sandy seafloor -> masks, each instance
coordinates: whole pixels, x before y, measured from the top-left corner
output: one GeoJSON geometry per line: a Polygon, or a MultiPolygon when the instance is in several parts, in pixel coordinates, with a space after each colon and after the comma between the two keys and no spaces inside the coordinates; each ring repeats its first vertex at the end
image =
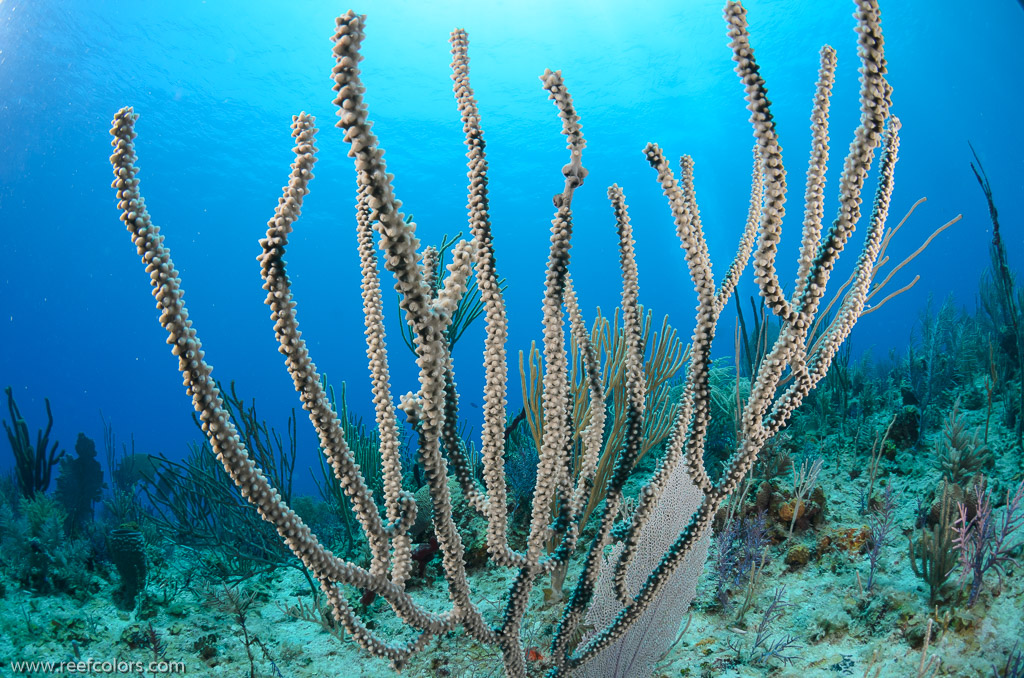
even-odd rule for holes
{"type": "MultiPolygon", "coordinates": [[[[1019,566],[1009,565],[1001,586],[990,571],[986,590],[972,609],[952,589],[946,598],[960,603],[928,608],[928,588],[910,569],[908,539],[916,508],[911,500],[898,502],[894,535],[886,542],[873,592],[863,593],[856,578],[867,576],[867,555],[834,548],[819,554],[816,545],[823,535],[856,532],[868,524],[859,509],[858,491],[865,477],[850,481],[850,465],[864,463],[864,449],[855,454],[851,441],[836,432],[818,440],[826,462],[818,481],[828,502],[825,523],[796,533],[789,544],[772,546],[755,603],[746,618],[748,634],[736,627],[732,614],[722,614],[713,602],[712,564],[705,568],[687,632],[659,665],[656,676],[892,676],[993,676],[1024,633],[1024,579],[1019,566]],[[798,644],[791,665],[773,659],[758,667],[747,664],[727,644],[743,644],[778,584],[785,584],[787,608],[775,632],[795,635],[798,644]],[[786,549],[801,544],[811,547],[810,562],[795,569],[784,562],[786,549]],[[926,661],[934,662],[931,669],[921,674],[923,629],[929,616],[935,623],[926,661]]],[[[162,658],[185,662],[189,675],[250,676],[242,631],[229,614],[214,610],[185,590],[170,604],[160,604],[161,586],[151,581],[147,593],[156,600],[154,617],[142,621],[111,604],[117,576],[95,577],[96,591],[80,600],[64,595],[40,597],[4,580],[0,611],[1,675],[29,675],[10,673],[10,660],[67,661],[75,656],[100,660],[123,659],[148,661],[153,653],[145,648],[131,649],[126,639],[132,630],[152,624],[164,646],[162,658]],[[217,653],[203,660],[197,641],[212,634],[217,653]]],[[[248,632],[261,640],[267,651],[256,650],[254,664],[257,676],[392,676],[388,662],[370,656],[349,639],[343,643],[315,623],[291,618],[282,610],[301,596],[310,599],[308,583],[298,571],[289,569],[242,585],[260,592],[247,618],[248,632]]],[[[412,658],[402,676],[501,676],[500,656],[457,634],[433,640],[428,650],[412,658]]],[[[894,483],[898,498],[922,496],[935,484],[937,472],[908,450],[899,452],[881,477],[894,483]]],[[[559,615],[558,607],[543,607],[541,585],[534,589],[524,628],[525,646],[537,649],[540,657],[530,664],[531,675],[543,675],[548,644],[559,615]]],[[[495,614],[512,572],[485,566],[470,573],[471,589],[485,615],[495,614]]],[[[448,605],[437,558],[422,579],[413,578],[409,590],[427,607],[440,611],[448,605]]],[[[372,627],[385,636],[401,637],[404,630],[380,599],[368,609],[372,627]]],[[[1000,454],[991,475],[1011,478],[1020,471],[1014,453],[1000,454]]],[[[191,551],[169,545],[164,548],[167,565],[186,569],[191,551]]],[[[994,426],[990,443],[993,449],[1013,449],[1008,431],[994,426]]],[[[981,423],[984,411],[966,412],[969,427],[981,423]]],[[[566,581],[574,582],[575,563],[566,581]]]]}

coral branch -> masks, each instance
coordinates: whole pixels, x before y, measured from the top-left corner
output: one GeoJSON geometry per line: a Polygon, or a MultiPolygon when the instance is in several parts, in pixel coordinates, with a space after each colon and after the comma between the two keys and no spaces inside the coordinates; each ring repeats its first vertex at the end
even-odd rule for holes
{"type": "MultiPolygon", "coordinates": [[[[338,18],[333,38],[335,106],[356,175],[356,224],[368,360],[379,437],[384,516],[375,501],[300,331],[284,255],[316,162],[314,119],[304,113],[293,118],[294,156],[290,178],[269,225],[259,260],[279,348],[335,478],[351,503],[372,554],[368,569],[342,559],[323,546],[257,466],[240,438],[186,310],[179,275],[141,196],[134,142],[136,114],[126,107],[113,118],[112,162],[119,209],[150,277],[163,328],[213,452],[237,487],[321,585],[340,624],[363,648],[400,666],[434,637],[460,627],[477,642],[500,649],[507,676],[525,678],[527,653],[521,640],[531,592],[540,574],[564,577],[591,510],[597,517],[593,540],[582,550],[581,569],[552,641],[550,676],[564,676],[607,650],[638,645],[637,637],[656,619],[673,632],[656,634],[671,641],[703,567],[713,516],[748,474],[762,449],[825,374],[868,300],[884,239],[898,146],[899,121],[892,117],[876,0],[857,0],[862,114],[839,181],[839,215],[823,237],[821,225],[829,145],[828,113],[835,68],[835,51],[823,47],[812,113],[812,137],[797,280],[793,296],[784,296],[775,265],[786,202],[786,172],[765,83],[750,43],[744,7],[731,0],[724,10],[732,52],[746,97],[756,144],[748,210],[733,261],[716,284],[697,200],[693,158],[682,156],[678,181],[661,148],[651,142],[643,151],[666,197],[698,300],[683,393],[674,415],[646,404],[686,358],[666,323],[651,344],[660,361],[644,361],[651,319],[642,312],[633,235],[623,192],[614,184],[608,191],[618,235],[622,286],[622,336],[614,344],[605,320],[588,336],[570,274],[574,195],[588,176],[581,157],[586,144],[578,114],[560,71],[545,71],[540,80],[556,107],[569,154],[554,204],[543,301],[543,375],[532,355],[529,423],[539,451],[531,517],[524,552],[510,548],[505,470],[508,322],[489,215],[487,164],[480,114],[469,80],[468,36],[460,29],[451,34],[454,93],[466,137],[470,239],[457,242],[447,272],[441,270],[444,249],[421,248],[414,221],[403,214],[363,97],[359,65],[365,18],[350,11],[338,18]],[[762,298],[781,323],[777,341],[751,360],[757,366],[737,430],[737,444],[721,476],[712,480],[703,457],[712,412],[711,347],[722,312],[750,258],[762,298]],[[463,456],[452,346],[463,300],[475,284],[485,314],[482,485],[463,456]],[[515,568],[503,611],[488,621],[472,599],[448,478],[450,464],[468,504],[487,519],[487,550],[493,565],[515,568]],[[419,371],[417,389],[393,402],[374,231],[394,285],[419,371]],[[835,316],[818,336],[812,331],[831,271],[861,218],[861,194],[877,149],[880,178],[861,250],[835,316]],[[397,410],[402,410],[415,431],[417,454],[428,487],[435,538],[414,554],[407,533],[417,514],[413,498],[402,490],[397,410]],[[417,603],[404,591],[413,560],[423,563],[438,550],[452,608],[441,615],[417,603]],[[383,598],[412,632],[399,643],[373,631],[352,611],[346,586],[383,598]],[[655,436],[667,436],[667,449],[636,497],[625,497],[626,481],[655,436]],[[606,419],[607,398],[621,411],[606,419]],[[576,354],[566,347],[567,323],[576,354]],[[586,631],[583,620],[601,619],[586,631]],[[619,540],[608,558],[605,546],[619,540]]],[[[761,633],[752,651],[779,656],[788,641],[772,644],[761,633]]]]}

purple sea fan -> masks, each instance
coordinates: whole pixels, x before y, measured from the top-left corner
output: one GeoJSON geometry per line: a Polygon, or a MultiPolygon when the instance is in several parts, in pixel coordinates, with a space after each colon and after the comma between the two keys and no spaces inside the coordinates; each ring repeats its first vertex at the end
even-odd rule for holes
{"type": "Polygon", "coordinates": [[[990,493],[976,485],[975,491],[978,508],[974,517],[968,519],[968,509],[965,502],[958,503],[959,517],[952,527],[955,533],[954,548],[959,552],[960,576],[961,584],[965,583],[969,576],[973,576],[969,590],[968,606],[974,606],[983,585],[984,575],[990,568],[995,570],[1001,583],[1004,563],[1015,561],[1010,554],[1014,547],[1010,542],[1012,535],[1024,522],[1024,513],[1021,509],[1024,502],[1024,481],[1021,481],[1012,497],[1008,489],[1005,509],[998,520],[994,517],[990,493]]]}

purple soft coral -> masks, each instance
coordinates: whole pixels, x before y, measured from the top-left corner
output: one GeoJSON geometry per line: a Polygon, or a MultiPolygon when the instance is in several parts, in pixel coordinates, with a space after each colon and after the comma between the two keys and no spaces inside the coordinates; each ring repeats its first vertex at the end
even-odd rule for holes
{"type": "Polygon", "coordinates": [[[891,482],[885,488],[881,502],[870,521],[870,548],[868,552],[870,568],[866,586],[867,591],[872,589],[882,548],[886,540],[891,533],[895,523],[895,511],[897,500],[891,482]]]}
{"type": "Polygon", "coordinates": [[[969,518],[967,505],[962,502],[958,504],[959,516],[953,527],[955,533],[954,546],[959,553],[959,563],[961,567],[961,585],[973,574],[967,606],[973,606],[983,586],[984,574],[990,569],[994,569],[1001,580],[1003,573],[1003,565],[1014,560],[1010,554],[1013,549],[1009,539],[1024,522],[1024,513],[1021,509],[1024,502],[1024,481],[1021,481],[1013,495],[1007,490],[1006,506],[999,521],[994,518],[990,492],[979,487],[975,488],[977,508],[975,515],[969,518]]]}

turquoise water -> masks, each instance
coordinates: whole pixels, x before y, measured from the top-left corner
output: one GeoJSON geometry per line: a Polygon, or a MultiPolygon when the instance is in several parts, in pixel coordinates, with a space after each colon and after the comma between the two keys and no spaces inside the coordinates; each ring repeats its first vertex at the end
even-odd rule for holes
{"type": "MultiPolygon", "coordinates": [[[[328,3],[170,3],[128,7],[114,2],[7,2],[0,6],[2,184],[0,196],[4,377],[28,412],[40,412],[44,395],[52,398],[62,439],[97,426],[100,408],[119,431],[133,430],[141,449],[174,453],[167,443],[192,436],[189,409],[155,318],[144,274],[119,221],[110,186],[108,122],[119,107],[131,104],[140,115],[138,141],[144,194],[182,272],[192,314],[217,372],[275,412],[294,404],[262,301],[255,256],[290,163],[290,116],[304,110],[317,116],[322,130],[316,180],[288,256],[305,329],[323,372],[360,390],[366,386],[353,223],[354,188],[345,143],[333,125],[330,37],[338,6],[328,3]]],[[[692,296],[667,206],[640,151],[649,140],[659,143],[671,157],[689,153],[696,161],[697,189],[714,263],[724,270],[745,216],[752,141],[717,2],[643,3],[640,8],[598,3],[442,3],[436,8],[413,2],[369,5],[364,70],[368,103],[400,195],[428,243],[465,229],[463,136],[450,88],[448,32],[462,26],[470,33],[471,77],[480,105],[492,169],[492,203],[500,271],[509,281],[512,355],[537,337],[544,251],[565,152],[557,117],[537,78],[545,68],[562,69],[583,121],[590,178],[577,197],[576,277],[585,309],[617,304],[615,236],[604,189],[614,181],[623,186],[636,224],[643,303],[688,327],[692,296]]],[[[911,252],[934,228],[961,212],[965,219],[942,236],[910,267],[923,279],[885,312],[866,318],[853,335],[857,348],[902,349],[928,294],[973,307],[977,280],[987,261],[989,223],[984,198],[970,171],[969,139],[983,159],[1000,204],[1009,252],[1024,252],[1019,195],[1024,186],[1016,41],[1024,27],[1022,8],[1007,0],[964,13],[948,2],[893,2],[882,6],[895,110],[904,123],[893,213],[901,215],[919,196],[929,198],[894,246],[899,254],[911,252]]],[[[793,261],[818,47],[828,42],[839,51],[833,107],[833,186],[856,120],[856,60],[851,3],[749,3],[752,36],[774,103],[791,183],[790,218],[780,262],[793,261]]],[[[479,391],[476,348],[466,341],[459,375],[469,392],[479,391]]],[[[737,298],[754,293],[748,273],[737,298]]],[[[725,336],[719,352],[732,355],[731,337],[725,336]]],[[[411,389],[412,374],[405,370],[399,383],[411,389]]]]}

